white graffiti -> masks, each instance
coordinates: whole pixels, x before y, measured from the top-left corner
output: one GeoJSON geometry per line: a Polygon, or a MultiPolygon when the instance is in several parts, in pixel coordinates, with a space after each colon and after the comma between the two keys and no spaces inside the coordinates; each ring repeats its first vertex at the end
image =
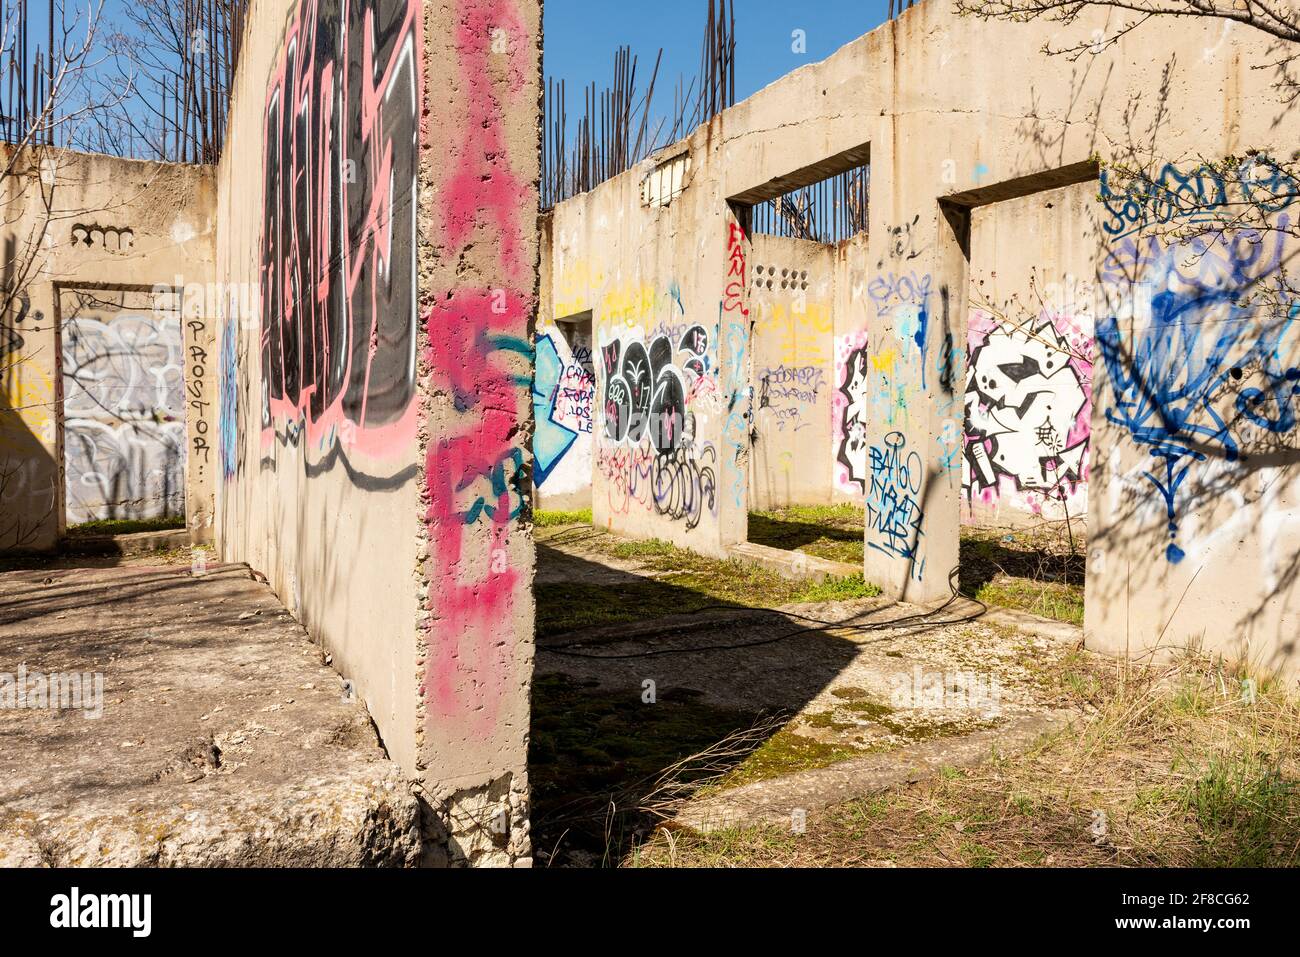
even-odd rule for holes
{"type": "Polygon", "coordinates": [[[184,421],[183,367],[184,361],[182,334],[179,317],[154,318],[142,316],[124,316],[108,322],[83,318],[70,319],[62,327],[62,349],[65,384],[65,414],[71,417],[111,417],[124,421],[184,421]]]}
{"type": "Polygon", "coordinates": [[[867,477],[867,430],[868,414],[866,397],[868,376],[868,350],[865,344],[851,352],[845,364],[844,380],[840,390],[844,398],[841,428],[841,442],[837,457],[840,464],[844,466],[848,482],[856,484],[861,492],[865,492],[867,477]]]}
{"type": "Polygon", "coordinates": [[[1000,475],[1010,476],[1021,490],[1049,490],[1066,480],[1079,482],[1088,441],[1085,429],[1081,438],[1076,423],[1087,402],[1088,387],[1080,378],[1066,341],[1047,319],[1031,330],[995,328],[972,353],[968,371],[966,399],[968,439],[966,450],[972,477],[982,488],[996,485],[1000,475]]]}
{"type": "Polygon", "coordinates": [[[106,322],[91,318],[72,318],[62,326],[62,350],[65,397],[65,432],[67,519],[70,523],[106,518],[145,518],[184,513],[184,486],[186,450],[183,340],[179,316],[160,317],[127,315],[106,322]]]}
{"type": "Polygon", "coordinates": [[[128,422],[116,426],[91,419],[72,419],[67,421],[65,431],[67,474],[67,521],[72,523],[108,518],[146,518],[184,514],[184,465],[186,444],[184,422],[128,422]]]}

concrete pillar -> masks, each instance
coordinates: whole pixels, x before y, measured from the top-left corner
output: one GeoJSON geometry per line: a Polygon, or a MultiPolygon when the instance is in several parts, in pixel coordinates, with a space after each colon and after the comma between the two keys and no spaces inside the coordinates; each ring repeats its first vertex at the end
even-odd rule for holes
{"type": "Polygon", "coordinates": [[[718,498],[717,553],[725,556],[727,546],[745,542],[748,536],[748,475],[753,391],[749,274],[751,242],[733,208],[728,205],[724,217],[726,243],[725,247],[723,295],[719,313],[719,359],[721,392],[724,405],[721,415],[721,480],[718,498]]]}
{"type": "Polygon", "coordinates": [[[961,478],[960,457],[947,456],[941,440],[947,420],[962,421],[963,412],[966,262],[963,252],[965,211],[943,208],[935,198],[918,195],[910,206],[893,192],[895,180],[889,173],[874,176],[870,260],[878,266],[868,285],[868,349],[861,359],[868,394],[864,577],[880,586],[887,596],[920,604],[948,599],[958,562],[961,478]],[[891,241],[892,230],[906,224],[911,241],[902,247],[891,241]]]}
{"type": "Polygon", "coordinates": [[[438,830],[444,830],[449,863],[520,864],[530,858],[527,810],[527,744],[533,645],[533,545],[526,519],[531,419],[531,347],[537,300],[537,184],[539,169],[540,4],[534,0],[457,0],[447,4],[426,4],[423,11],[424,86],[419,173],[419,299],[422,324],[419,375],[425,398],[420,438],[422,515],[418,524],[422,609],[417,648],[420,676],[416,766],[438,830]]]}

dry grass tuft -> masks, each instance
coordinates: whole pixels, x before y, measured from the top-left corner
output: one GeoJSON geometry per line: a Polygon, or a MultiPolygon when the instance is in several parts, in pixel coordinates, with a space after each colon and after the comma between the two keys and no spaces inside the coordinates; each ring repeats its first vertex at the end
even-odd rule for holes
{"type": "Polygon", "coordinates": [[[1033,750],[967,770],[953,770],[923,784],[852,801],[810,818],[805,834],[767,826],[703,835],[659,832],[626,861],[637,866],[1294,866],[1300,853],[1300,705],[1279,684],[1262,679],[1250,684],[1241,670],[1191,655],[1171,667],[1146,669],[1080,656],[1053,677],[1085,706],[1088,717],[1033,750]]]}

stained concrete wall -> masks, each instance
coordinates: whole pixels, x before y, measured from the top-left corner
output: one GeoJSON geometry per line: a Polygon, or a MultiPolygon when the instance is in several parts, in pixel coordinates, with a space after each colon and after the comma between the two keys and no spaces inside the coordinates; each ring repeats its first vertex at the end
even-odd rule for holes
{"type": "Polygon", "coordinates": [[[1300,382],[1300,304],[1287,274],[1300,250],[1293,226],[1300,184],[1292,174],[1248,160],[1216,171],[1186,162],[1159,169],[1157,190],[1112,192],[1103,184],[1102,225],[1107,250],[1096,272],[1105,310],[1099,312],[1096,339],[1086,631],[1090,646],[1159,661],[1192,645],[1250,666],[1252,674],[1300,672],[1294,638],[1300,625],[1300,453],[1296,416],[1300,382]],[[1237,224],[1242,210],[1251,210],[1252,226],[1231,228],[1218,240],[1169,241],[1170,230],[1197,229],[1197,223],[1237,224]]]}
{"type": "MultiPolygon", "coordinates": [[[[594,446],[593,425],[595,394],[595,357],[592,315],[586,311],[571,315],[557,315],[550,310],[539,313],[535,339],[535,371],[533,384],[534,436],[534,507],[552,510],[577,510],[590,508],[594,446]]],[[[551,218],[543,215],[540,221],[540,302],[551,304],[551,218]]]]}
{"type": "Polygon", "coordinates": [[[39,148],[17,152],[5,145],[0,152],[5,169],[0,251],[10,306],[0,325],[0,548],[45,550],[55,546],[63,530],[71,482],[74,521],[92,517],[138,517],[166,495],[175,504],[180,496],[173,483],[183,482],[186,519],[195,542],[211,537],[215,451],[215,309],[208,295],[214,267],[215,193],[211,169],[39,148]],[[76,508],[76,501],[114,503],[102,510],[76,508]],[[71,447],[72,469],[65,470],[65,451],[71,447]],[[65,398],[65,373],[75,386],[65,398]]]}
{"type": "Polygon", "coordinates": [[[940,440],[946,453],[940,465],[959,463],[963,474],[963,519],[972,523],[1027,524],[1040,519],[1080,521],[1081,531],[1086,519],[1091,422],[1096,253],[1102,238],[1096,202],[1097,183],[1089,181],[977,207],[971,214],[971,247],[966,346],[965,416],[945,421],[940,440]]]}
{"type": "Polygon", "coordinates": [[[563,205],[556,213],[552,234],[552,303],[542,313],[560,317],[591,311],[596,346],[593,523],[633,536],[662,538],[713,555],[724,555],[727,543],[745,540],[750,399],[747,241],[706,171],[694,166],[686,174],[687,190],[667,205],[643,203],[640,177],[635,169],[563,205]]]}
{"type": "Polygon", "coordinates": [[[535,2],[371,0],[340,21],[337,6],[267,0],[250,13],[235,86],[227,145],[218,169],[218,271],[226,291],[222,333],[220,543],[223,559],[247,561],[262,573],[366,702],[391,756],[409,773],[426,804],[430,863],[506,864],[528,860],[526,750],[532,645],[532,547],[525,494],[531,421],[529,343],[536,304],[539,9],[535,2]]]}
{"type": "Polygon", "coordinates": [[[836,406],[833,348],[835,276],[838,256],[835,247],[803,240],[755,234],[752,245],[751,296],[751,375],[755,384],[749,479],[750,507],[763,509],[792,504],[828,504],[831,500],[832,409],[836,406]]]}
{"type": "MultiPolygon", "coordinates": [[[[1089,11],[1073,24],[982,22],[956,16],[949,4],[931,0],[734,106],[682,143],[554,211],[554,299],[593,310],[607,341],[718,315],[754,321],[748,300],[717,286],[718,263],[756,263],[749,241],[720,228],[737,209],[870,160],[870,229],[858,256],[845,256],[835,291],[835,388],[850,390],[833,422],[832,454],[838,458],[846,436],[861,434],[868,576],[892,595],[920,601],[946,599],[958,559],[965,451],[978,442],[991,455],[989,430],[968,412],[968,343],[995,331],[970,311],[971,289],[990,288],[994,300],[1013,300],[1033,274],[1064,286],[1084,277],[1109,300],[1105,311],[1132,317],[1144,273],[1187,254],[1171,236],[1138,235],[1156,251],[1125,250],[1140,274],[1125,285],[1103,275],[1115,240],[1133,238],[1105,224],[1134,216],[1128,197],[1087,205],[1102,168],[1174,164],[1178,190],[1199,157],[1227,157],[1255,147],[1289,157],[1296,138],[1296,115],[1278,102],[1266,72],[1267,38],[1240,28],[1225,37],[1218,21],[1156,21],[1073,62],[1042,50],[1115,32],[1105,10],[1089,11]],[[666,157],[689,152],[685,189],[666,207],[648,207],[638,186],[666,157]],[[862,431],[842,417],[849,408],[865,409],[862,431]]],[[[1235,646],[1249,629],[1253,646],[1293,663],[1283,639],[1300,606],[1291,568],[1296,550],[1270,529],[1287,527],[1294,476],[1292,417],[1280,411],[1269,417],[1267,455],[1183,453],[1165,479],[1144,478],[1138,464],[1152,461],[1152,411],[1133,421],[1133,375],[1120,357],[1117,378],[1096,371],[1086,447],[1077,394],[1087,373],[1087,322],[1113,319],[1097,310],[1060,315],[1048,304],[1054,330],[1074,343],[1020,344],[1043,364],[1064,354],[1076,388],[1061,380],[1074,422],[1038,420],[1032,431],[1051,447],[1039,475],[1065,476],[1086,499],[1093,538],[1088,584],[1088,641],[1115,649],[1120,608],[1128,650],[1199,639],[1213,610],[1232,608],[1241,626],[1203,639],[1212,648],[1235,646]],[[1168,510],[1171,481],[1188,497],[1223,485],[1215,463],[1241,491],[1234,504],[1239,533],[1211,536],[1212,508],[1197,536],[1168,510]],[[1150,550],[1173,522],[1177,551],[1150,550]],[[1130,563],[1146,572],[1144,588],[1131,588],[1130,563]],[[1192,614],[1183,592],[1201,595],[1192,614]],[[1055,322],[1069,318],[1069,336],[1055,322]]],[[[698,521],[680,514],[655,478],[662,454],[605,440],[611,407],[597,363],[595,510],[598,524],[643,537],[653,535],[710,552],[744,531],[745,489],[717,476],[698,521]]],[[[692,434],[695,467],[745,461],[751,453],[746,395],[760,384],[749,364],[718,355],[719,393],[740,427],[727,432],[704,403],[692,434]]],[[[1283,401],[1288,360],[1262,357],[1272,334],[1253,312],[1234,325],[1233,341],[1265,379],[1235,399],[1217,393],[1201,405],[1283,401]]],[[[1255,278],[1230,264],[1219,272],[1238,293],[1248,293],[1255,278]]],[[[1139,330],[1127,330],[1157,363],[1171,361],[1139,330]]],[[[1209,330],[1181,338],[1190,354],[1207,349],[1209,330]]],[[[1033,513],[1033,497],[1016,488],[1020,513],[1033,513]]],[[[1190,294],[1205,312],[1207,279],[1190,294]]],[[[1169,410],[1177,389],[1156,390],[1169,410]]],[[[1000,496],[1009,487],[994,470],[1000,496]]]]}

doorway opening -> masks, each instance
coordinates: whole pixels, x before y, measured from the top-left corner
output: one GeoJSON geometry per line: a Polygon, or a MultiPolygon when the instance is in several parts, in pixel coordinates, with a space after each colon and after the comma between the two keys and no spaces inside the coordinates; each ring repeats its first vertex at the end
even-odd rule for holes
{"type": "Polygon", "coordinates": [[[78,288],[60,290],[58,347],[61,368],[63,492],[64,500],[62,529],[128,532],[185,527],[187,501],[186,360],[182,314],[174,294],[131,290],[78,288]]]}

